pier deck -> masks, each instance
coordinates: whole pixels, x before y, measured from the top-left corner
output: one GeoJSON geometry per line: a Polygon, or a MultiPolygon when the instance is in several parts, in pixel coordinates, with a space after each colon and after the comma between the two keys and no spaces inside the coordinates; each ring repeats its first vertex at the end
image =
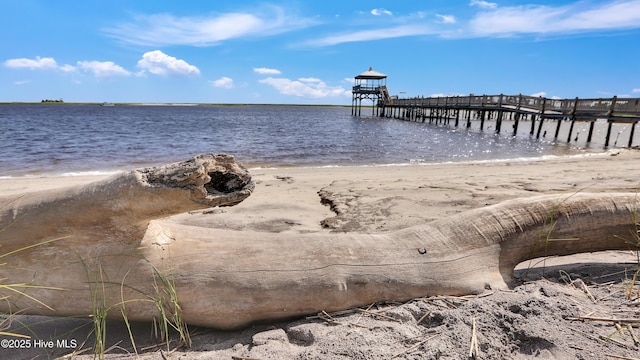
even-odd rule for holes
{"type": "Polygon", "coordinates": [[[567,137],[567,142],[571,141],[575,122],[589,122],[587,144],[592,141],[595,122],[606,121],[607,127],[604,146],[608,148],[611,138],[613,124],[627,124],[630,128],[627,147],[633,147],[635,127],[640,119],[640,98],[633,98],[561,99],[552,99],[520,95],[496,95],[405,98],[379,102],[380,116],[423,122],[438,123],[455,121],[455,127],[460,126],[460,121],[466,121],[466,128],[471,127],[472,120],[480,120],[480,130],[484,130],[485,121],[495,121],[494,131],[500,134],[503,121],[508,118],[513,121],[513,135],[516,135],[521,121],[530,121],[530,134],[539,138],[546,120],[556,121],[554,139],[558,138],[562,123],[568,122],[570,126],[567,137]]]}

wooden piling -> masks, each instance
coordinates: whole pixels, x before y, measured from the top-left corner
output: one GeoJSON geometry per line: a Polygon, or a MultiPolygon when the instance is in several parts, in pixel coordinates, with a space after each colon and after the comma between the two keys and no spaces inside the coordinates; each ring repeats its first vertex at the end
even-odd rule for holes
{"type": "Polygon", "coordinates": [[[498,113],[496,123],[496,127],[495,132],[500,134],[502,121],[503,115],[503,110],[502,106],[503,98],[503,94],[500,94],[498,105],[498,113]]]}

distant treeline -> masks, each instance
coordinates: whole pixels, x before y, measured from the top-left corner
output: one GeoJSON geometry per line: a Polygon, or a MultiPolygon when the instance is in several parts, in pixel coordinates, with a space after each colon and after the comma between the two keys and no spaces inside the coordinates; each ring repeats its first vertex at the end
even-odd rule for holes
{"type": "Polygon", "coordinates": [[[48,99],[44,99],[40,101],[43,103],[62,103],[64,102],[63,99],[53,100],[48,99]]]}

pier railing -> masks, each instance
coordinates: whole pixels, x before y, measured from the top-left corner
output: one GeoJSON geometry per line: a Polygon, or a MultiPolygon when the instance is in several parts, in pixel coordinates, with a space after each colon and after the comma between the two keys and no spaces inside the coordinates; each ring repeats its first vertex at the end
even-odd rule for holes
{"type": "Polygon", "coordinates": [[[640,120],[640,98],[614,98],[564,99],[553,99],[520,95],[472,95],[470,96],[436,97],[422,98],[407,98],[394,100],[393,106],[401,107],[436,108],[456,108],[484,110],[502,110],[529,114],[533,113],[541,115],[547,118],[560,118],[575,117],[576,121],[603,118],[612,120],[636,122],[640,120]]]}
{"type": "Polygon", "coordinates": [[[591,142],[595,122],[602,119],[608,123],[608,127],[604,145],[608,147],[613,123],[631,124],[628,146],[632,146],[635,126],[640,120],[640,98],[613,98],[561,99],[549,98],[520,95],[477,95],[461,96],[400,98],[388,103],[382,101],[379,105],[382,109],[381,116],[390,116],[415,121],[419,119],[424,123],[428,118],[430,123],[454,120],[457,128],[461,119],[461,114],[466,115],[467,127],[471,127],[471,119],[480,120],[480,129],[483,130],[485,121],[495,117],[495,131],[500,132],[503,117],[505,113],[515,120],[514,135],[518,132],[518,122],[528,118],[531,122],[531,135],[540,136],[545,120],[557,120],[555,134],[557,139],[562,121],[570,121],[571,125],[568,134],[568,142],[571,138],[575,122],[590,122],[587,142],[591,142]],[[537,132],[535,131],[536,121],[538,122],[537,132]]]}

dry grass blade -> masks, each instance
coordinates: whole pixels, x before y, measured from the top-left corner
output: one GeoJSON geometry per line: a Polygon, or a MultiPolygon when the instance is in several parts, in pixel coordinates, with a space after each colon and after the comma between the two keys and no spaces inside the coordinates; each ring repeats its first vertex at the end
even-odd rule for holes
{"type": "Polygon", "coordinates": [[[428,311],[417,321],[416,325],[418,325],[432,313],[432,311],[428,311]]]}
{"type": "MultiPolygon", "coordinates": [[[[342,322],[336,319],[330,314],[323,310],[322,312],[315,316],[310,317],[307,319],[319,319],[323,320],[328,323],[334,325],[345,325],[355,327],[364,328],[368,328],[365,326],[361,325],[354,322],[342,322]]],[[[354,312],[349,312],[352,313],[354,312]]]]}
{"type": "Polygon", "coordinates": [[[587,316],[578,316],[574,317],[567,317],[566,320],[573,321],[594,321],[609,322],[629,324],[640,324],[640,319],[630,318],[607,318],[587,316]]]}
{"type": "Polygon", "coordinates": [[[605,356],[612,358],[618,359],[631,360],[640,360],[640,358],[633,357],[629,357],[617,355],[611,354],[605,354],[605,356]]]}
{"type": "Polygon", "coordinates": [[[630,346],[626,344],[616,340],[609,337],[606,337],[602,335],[597,334],[599,335],[597,337],[584,332],[573,328],[570,329],[578,333],[582,334],[582,335],[594,340],[600,340],[606,342],[610,342],[620,346],[626,349],[631,349],[631,347],[630,346]]]}
{"type": "Polygon", "coordinates": [[[475,317],[473,318],[472,319],[472,334],[469,353],[469,358],[476,359],[480,358],[479,357],[479,347],[476,328],[476,321],[475,317]]]}
{"type": "MultiPolygon", "coordinates": [[[[625,291],[627,299],[631,299],[633,296],[635,292],[635,286],[637,282],[639,274],[640,274],[640,267],[634,274],[632,278],[629,282],[629,284],[625,291]]],[[[640,292],[640,288],[638,291],[640,292]]]]}
{"type": "Polygon", "coordinates": [[[23,247],[6,253],[0,255],[0,259],[1,259],[8,256],[37,247],[41,246],[57,241],[68,238],[70,236],[63,236],[65,237],[61,237],[41,242],[23,247]]]}
{"type": "Polygon", "coordinates": [[[5,289],[12,292],[16,293],[29,299],[48,309],[53,311],[54,309],[49,306],[43,302],[31,296],[23,291],[16,289],[17,288],[34,288],[54,290],[65,290],[61,288],[57,288],[42,286],[36,286],[23,283],[21,284],[4,284],[0,285],[0,289],[5,289]]]}
{"type": "MultiPolygon", "coordinates": [[[[360,313],[359,316],[354,323],[355,324],[359,323],[362,318],[364,317],[365,313],[360,313]]],[[[372,307],[375,306],[376,303],[372,303],[364,310],[368,311],[371,311],[372,307]]]]}
{"type": "Polygon", "coordinates": [[[631,336],[635,345],[638,346],[640,346],[640,339],[637,338],[633,330],[633,328],[631,324],[627,324],[627,329],[631,336]]]}
{"type": "Polygon", "coordinates": [[[21,334],[12,333],[8,332],[0,331],[0,336],[8,336],[24,338],[31,338],[30,336],[21,334]]]}
{"type": "Polygon", "coordinates": [[[358,308],[356,311],[365,314],[372,316],[376,316],[384,319],[400,323],[402,322],[400,320],[386,315],[373,312],[367,310],[361,309],[358,308]]]}
{"type": "Polygon", "coordinates": [[[430,340],[434,338],[440,334],[436,334],[428,338],[413,345],[409,348],[401,352],[396,354],[391,357],[392,359],[403,355],[408,353],[416,349],[430,340]]]}
{"type": "Polygon", "coordinates": [[[578,288],[579,288],[585,292],[585,293],[593,303],[597,303],[597,301],[587,286],[582,279],[578,279],[571,282],[571,286],[577,287],[574,285],[578,284],[578,288]]]}
{"type": "Polygon", "coordinates": [[[321,310],[323,311],[313,318],[318,318],[323,320],[329,323],[337,325],[342,325],[342,322],[339,321],[333,318],[330,314],[323,310],[321,310]]]}

